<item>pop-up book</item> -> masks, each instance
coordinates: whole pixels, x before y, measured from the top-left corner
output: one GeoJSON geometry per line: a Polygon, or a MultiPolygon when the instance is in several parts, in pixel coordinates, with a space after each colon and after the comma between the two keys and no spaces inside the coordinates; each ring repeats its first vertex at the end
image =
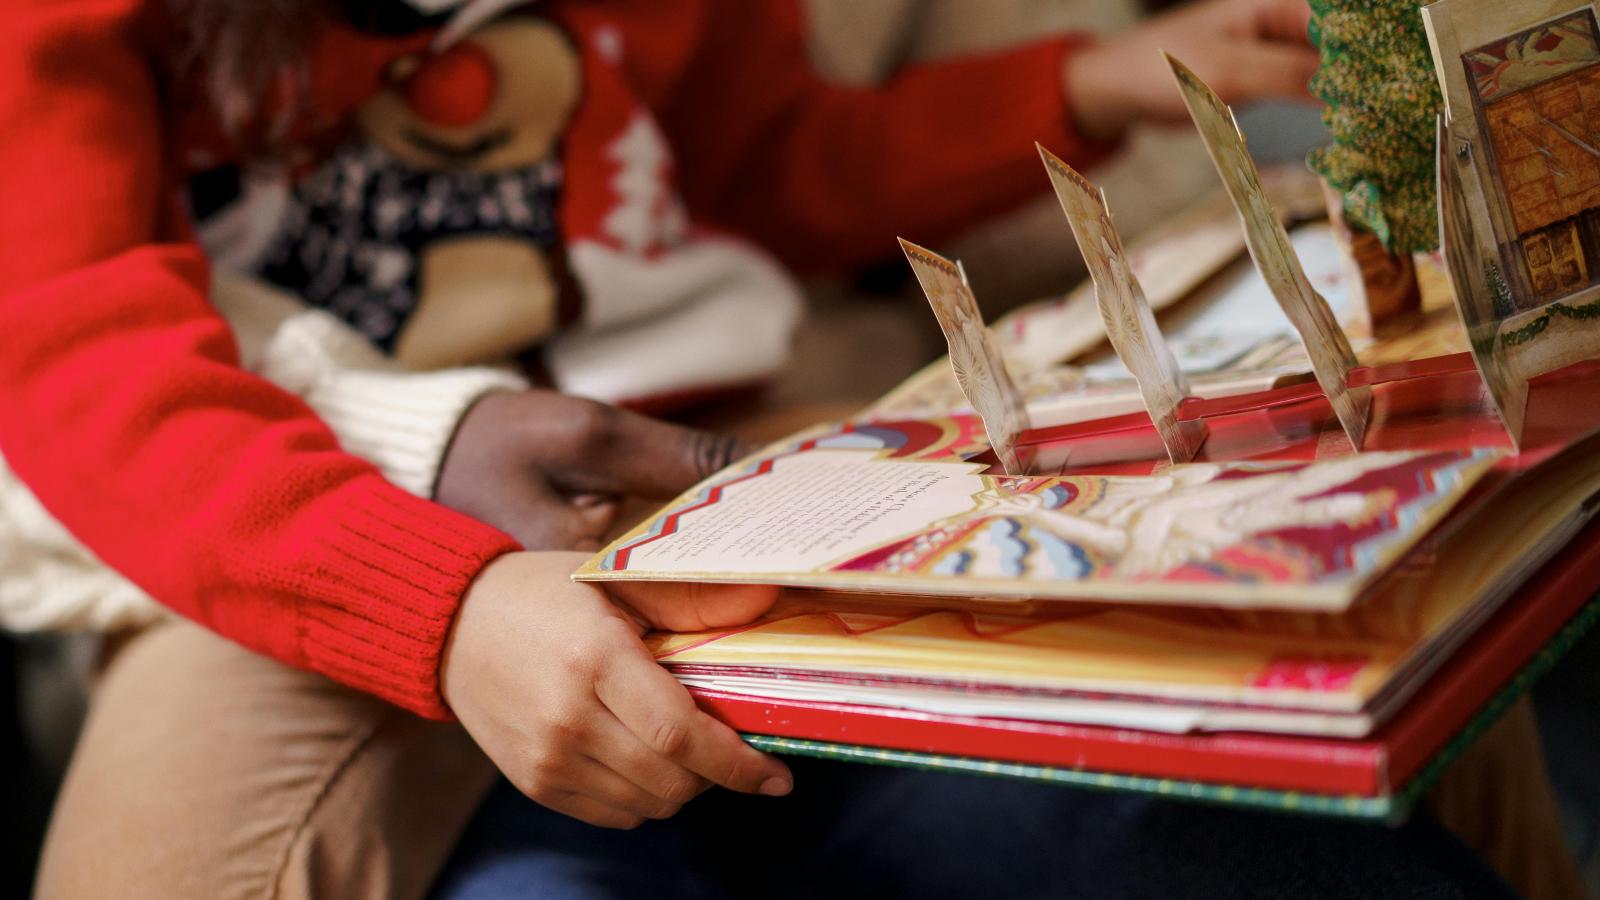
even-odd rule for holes
{"type": "MultiPolygon", "coordinates": [[[[1066,220],[1062,248],[1086,258],[1089,287],[985,328],[975,287],[959,263],[904,240],[901,244],[951,347],[940,379],[925,371],[856,420],[817,427],[769,446],[706,480],[618,539],[576,573],[576,579],[764,583],[785,587],[776,607],[752,624],[694,634],[650,634],[646,643],[708,710],[768,749],[1364,818],[1398,818],[1451,759],[1600,615],[1600,453],[1600,364],[1587,319],[1600,287],[1587,262],[1590,204],[1585,171],[1600,173],[1600,152],[1586,149],[1590,67],[1597,62],[1594,10],[1557,8],[1531,22],[1478,0],[1443,0],[1428,11],[1448,111],[1437,141],[1443,285],[1453,286],[1455,309],[1435,308],[1399,333],[1349,336],[1348,295],[1312,250],[1341,246],[1327,229],[1288,228],[1228,109],[1187,67],[1168,61],[1225,189],[1226,203],[1185,220],[1214,252],[1188,262],[1119,236],[1108,200],[1088,178],[1039,148],[1066,220]],[[1183,325],[1209,318],[1224,346],[1229,326],[1248,333],[1250,348],[1210,348],[1224,362],[1198,373],[1183,325]],[[1107,337],[1116,359],[1063,369],[1059,363],[1107,337]],[[1251,266],[1217,279],[1227,247],[1251,266]],[[1246,325],[1261,316],[1282,324],[1266,338],[1246,325]],[[1539,186],[1531,159],[1562,169],[1539,186]],[[1209,304],[1174,316],[1190,293],[1209,304]],[[1096,383],[1091,368],[1115,365],[1115,373],[1096,383]]],[[[1184,246],[1185,236],[1167,233],[1155,247],[1184,246]]]]}
{"type": "Polygon", "coordinates": [[[1025,401],[1010,376],[1007,365],[983,319],[964,269],[960,265],[901,239],[902,248],[947,339],[951,368],[961,389],[983,422],[989,441],[1007,474],[1020,475],[1026,472],[1026,464],[1015,448],[1018,437],[1029,427],[1025,401]]]}
{"type": "Polygon", "coordinates": [[[1216,94],[1178,60],[1167,57],[1188,109],[1240,217],[1251,256],[1273,294],[1299,334],[1316,376],[1352,446],[1361,448],[1371,398],[1366,388],[1346,385],[1350,372],[1357,364],[1353,349],[1326,301],[1312,287],[1282,225],[1272,210],[1233,115],[1216,94]]]}

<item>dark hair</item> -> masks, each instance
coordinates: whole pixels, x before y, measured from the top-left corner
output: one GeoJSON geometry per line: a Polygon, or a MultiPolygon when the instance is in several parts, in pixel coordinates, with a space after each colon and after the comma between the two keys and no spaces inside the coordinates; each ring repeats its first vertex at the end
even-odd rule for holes
{"type": "Polygon", "coordinates": [[[334,4],[328,0],[163,0],[168,21],[179,33],[178,52],[172,57],[173,75],[182,80],[203,73],[199,86],[229,132],[238,135],[276,80],[287,79],[291,85],[302,85],[307,49],[317,26],[326,21],[334,4]]]}

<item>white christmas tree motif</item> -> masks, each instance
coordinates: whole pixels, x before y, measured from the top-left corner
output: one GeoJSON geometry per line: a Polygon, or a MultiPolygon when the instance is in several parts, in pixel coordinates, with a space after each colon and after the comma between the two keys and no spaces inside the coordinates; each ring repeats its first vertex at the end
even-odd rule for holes
{"type": "Polygon", "coordinates": [[[669,177],[672,161],[671,152],[654,120],[643,111],[635,111],[623,133],[606,148],[606,155],[618,164],[618,171],[610,182],[618,201],[602,223],[603,230],[624,249],[635,254],[681,241],[686,229],[687,219],[681,200],[672,189],[669,177]]]}
{"type": "Polygon", "coordinates": [[[411,211],[411,205],[407,198],[398,192],[380,191],[373,204],[373,226],[377,233],[386,238],[393,238],[404,228],[411,211]]]}
{"type": "Polygon", "coordinates": [[[528,200],[528,193],[520,182],[504,179],[497,184],[497,197],[509,223],[516,227],[529,228],[534,220],[533,212],[528,200]]]}
{"type": "Polygon", "coordinates": [[[623,41],[621,33],[616,26],[608,24],[595,30],[592,41],[595,51],[606,61],[614,64],[620,61],[623,53],[623,41]]]}
{"type": "Polygon", "coordinates": [[[367,241],[361,244],[356,253],[357,263],[366,272],[369,285],[376,291],[391,291],[402,287],[411,274],[413,266],[412,255],[399,246],[378,242],[367,241]]]}

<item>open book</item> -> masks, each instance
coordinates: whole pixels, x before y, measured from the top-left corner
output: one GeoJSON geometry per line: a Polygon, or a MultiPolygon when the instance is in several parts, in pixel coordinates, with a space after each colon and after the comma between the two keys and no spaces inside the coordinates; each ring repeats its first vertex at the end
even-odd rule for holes
{"type": "Polygon", "coordinates": [[[1501,454],[1491,449],[1364,453],[1331,460],[1185,464],[1148,475],[1011,476],[988,474],[982,464],[962,460],[958,450],[977,439],[972,417],[825,427],[773,447],[702,483],[615,543],[577,574],[580,579],[699,580],[782,584],[838,590],[974,597],[1097,599],[1299,609],[1344,609],[1401,557],[1487,473],[1501,454]]]}
{"type": "Polygon", "coordinates": [[[885,596],[850,598],[813,591],[789,591],[769,615],[751,626],[691,634],[657,634],[649,640],[659,659],[691,686],[768,697],[892,707],[933,713],[1119,726],[1169,732],[1246,730],[1348,737],[1362,737],[1390,718],[1456,648],[1590,518],[1589,498],[1600,495],[1600,441],[1587,441],[1528,472],[1502,472],[1500,488],[1434,535],[1357,606],[1336,614],[1093,603],[967,603],[955,608],[885,596]]]}
{"type": "MultiPolygon", "coordinates": [[[[1161,731],[1249,730],[1340,736],[1362,736],[1391,716],[1441,662],[1589,520],[1600,489],[1600,412],[1573,410],[1600,382],[1596,367],[1542,384],[1532,447],[1513,457],[1471,445],[1503,434],[1485,398],[1474,413],[1456,407],[1418,451],[1351,454],[1325,461],[1165,466],[1156,475],[993,476],[960,457],[982,441],[970,416],[919,422],[863,422],[820,428],[769,448],[695,488],[594,558],[576,577],[780,583],[827,590],[790,590],[771,614],[753,625],[707,633],[651,637],[659,658],[693,686],[778,698],[846,702],[940,713],[1125,726],[1161,731]]],[[[1373,441],[1418,440],[1421,416],[1390,396],[1422,385],[1379,385],[1373,441]]],[[[1280,450],[1280,456],[1316,455],[1316,438],[1280,450]]]]}
{"type": "MultiPolygon", "coordinates": [[[[1478,133],[1453,119],[1439,144],[1445,266],[1464,328],[1437,330],[1438,317],[1358,351],[1329,280],[1298,256],[1312,244],[1289,234],[1226,106],[1175,59],[1173,72],[1236,214],[1240,240],[1218,242],[1199,220],[1184,220],[1187,236],[1216,246],[1191,267],[1120,240],[1106,196],[1059,158],[1041,154],[1094,282],[1092,290],[985,330],[973,286],[960,263],[901,241],[950,345],[949,375],[928,369],[859,419],[816,428],[770,446],[708,479],[611,544],[573,576],[588,581],[639,580],[768,583],[787,588],[769,614],[737,628],[646,637],[655,655],[715,713],[767,748],[1166,793],[1180,777],[1184,795],[1349,815],[1394,815],[1461,746],[1600,612],[1600,530],[1589,526],[1600,490],[1600,347],[1587,283],[1559,309],[1478,264],[1493,257],[1501,223],[1478,221],[1485,194],[1478,133]],[[1260,280],[1252,291],[1211,294],[1220,343],[1299,345],[1287,370],[1250,370],[1235,347],[1208,361],[1164,332],[1178,299],[1244,248],[1260,280]],[[1083,350],[1091,325],[1102,326],[1122,366],[1100,389],[1053,365],[1083,350]],[[1256,301],[1275,304],[1276,318],[1245,312],[1256,301]],[[1271,320],[1270,336],[1236,327],[1271,320]]],[[[1446,45],[1483,24],[1465,13],[1429,23],[1446,45]]],[[[1487,2],[1444,0],[1438,11],[1487,2]]]]}

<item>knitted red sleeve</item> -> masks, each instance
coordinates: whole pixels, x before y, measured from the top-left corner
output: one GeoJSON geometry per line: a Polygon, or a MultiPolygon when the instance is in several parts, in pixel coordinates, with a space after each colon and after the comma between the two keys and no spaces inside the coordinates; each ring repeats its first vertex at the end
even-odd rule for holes
{"type": "Polygon", "coordinates": [[[931,243],[1049,190],[1034,144],[1036,140],[1080,168],[1100,160],[1114,145],[1090,141],[1074,130],[1063,93],[1063,57],[1084,39],[1058,39],[997,53],[905,67],[880,88],[856,89],[825,84],[808,64],[803,37],[804,22],[796,0],[711,0],[705,33],[695,61],[663,116],[688,200],[699,214],[757,238],[801,268],[840,268],[896,255],[896,235],[931,243]]]}
{"type": "Polygon", "coordinates": [[[149,68],[130,35],[138,0],[13,0],[0,33],[0,276],[0,453],[52,512],[97,555],[161,601],[238,642],[293,665],[318,671],[427,716],[448,716],[438,690],[439,659],[458,600],[485,562],[515,545],[500,532],[393,488],[369,464],[341,452],[332,434],[302,402],[239,369],[231,333],[206,302],[206,263],[179,223],[161,144],[161,118],[149,68]]]}

